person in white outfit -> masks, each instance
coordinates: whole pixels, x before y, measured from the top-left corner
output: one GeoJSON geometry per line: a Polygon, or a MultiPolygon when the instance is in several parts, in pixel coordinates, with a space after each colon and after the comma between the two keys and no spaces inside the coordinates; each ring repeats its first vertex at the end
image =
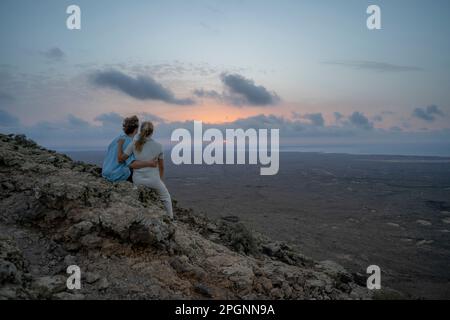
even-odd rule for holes
{"type": "MultiPolygon", "coordinates": [[[[142,123],[140,133],[137,139],[132,143],[130,143],[123,153],[119,155],[120,161],[126,161],[129,156],[133,154],[137,160],[153,160],[157,163],[157,167],[147,167],[133,170],[133,183],[136,185],[143,185],[155,189],[158,193],[170,218],[173,219],[173,211],[171,197],[163,181],[162,181],[164,173],[164,158],[162,145],[151,138],[154,130],[154,127],[152,123],[147,121],[142,123]]],[[[123,150],[120,146],[118,150],[123,150]]]]}

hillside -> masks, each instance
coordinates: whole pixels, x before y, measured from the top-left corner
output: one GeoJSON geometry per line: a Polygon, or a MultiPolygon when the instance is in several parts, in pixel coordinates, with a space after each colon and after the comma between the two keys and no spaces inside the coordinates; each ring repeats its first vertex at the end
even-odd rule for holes
{"type": "Polygon", "coordinates": [[[287,244],[272,241],[248,230],[240,223],[224,220],[212,220],[174,205],[176,221],[168,221],[157,196],[146,188],[136,188],[127,182],[113,184],[101,178],[100,168],[71,160],[69,157],[45,149],[21,135],[0,136],[0,299],[261,299],[354,299],[369,298],[363,276],[351,274],[332,261],[316,262],[304,256],[287,244]],[[82,270],[82,289],[73,291],[66,289],[66,267],[77,264],[82,270]]]}

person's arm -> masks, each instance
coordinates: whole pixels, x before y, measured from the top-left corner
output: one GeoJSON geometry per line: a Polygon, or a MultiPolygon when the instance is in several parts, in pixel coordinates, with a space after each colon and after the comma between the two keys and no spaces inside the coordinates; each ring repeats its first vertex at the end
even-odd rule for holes
{"type": "Polygon", "coordinates": [[[133,169],[140,169],[150,167],[155,167],[159,164],[158,163],[155,159],[147,161],[137,160],[136,160],[131,163],[129,167],[133,169]]]}
{"type": "Polygon", "coordinates": [[[164,173],[164,160],[163,158],[159,158],[158,160],[158,164],[159,170],[160,178],[163,179],[164,173]]]}
{"type": "Polygon", "coordinates": [[[123,151],[123,149],[124,139],[119,139],[118,142],[118,162],[121,163],[125,162],[129,157],[129,155],[125,154],[123,151]]]}

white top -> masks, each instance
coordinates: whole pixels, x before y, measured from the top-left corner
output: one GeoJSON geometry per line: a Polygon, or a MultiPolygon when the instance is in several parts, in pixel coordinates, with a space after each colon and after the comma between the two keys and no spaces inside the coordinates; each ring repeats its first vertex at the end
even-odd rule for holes
{"type": "MultiPolygon", "coordinates": [[[[151,138],[148,138],[144,144],[141,152],[138,152],[135,148],[135,144],[136,140],[129,144],[126,148],[124,153],[129,156],[134,153],[136,160],[145,161],[156,159],[162,159],[164,158],[162,145],[151,138]]],[[[146,174],[159,173],[158,167],[153,168],[147,167],[146,168],[136,169],[134,170],[134,174],[146,174]]]]}

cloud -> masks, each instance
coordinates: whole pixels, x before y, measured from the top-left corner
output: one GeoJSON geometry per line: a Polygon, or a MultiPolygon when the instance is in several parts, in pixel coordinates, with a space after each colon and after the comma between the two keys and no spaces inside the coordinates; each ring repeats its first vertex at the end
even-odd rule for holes
{"type": "Polygon", "coordinates": [[[380,72],[406,72],[423,71],[423,69],[418,67],[413,66],[409,66],[397,65],[383,62],[371,61],[346,60],[333,60],[331,61],[325,61],[321,63],[323,64],[340,66],[344,67],[361,70],[366,70],[380,72]]]}
{"type": "Polygon", "coordinates": [[[103,114],[96,117],[101,124],[99,125],[70,114],[60,120],[50,121],[42,121],[30,126],[23,125],[7,131],[18,133],[23,133],[32,139],[45,146],[52,149],[79,150],[87,150],[92,149],[105,148],[113,138],[117,136],[122,132],[121,118],[118,114],[117,117],[112,114],[103,114]],[[121,120],[117,123],[114,119],[119,120],[119,116],[121,120]]]}
{"type": "Polygon", "coordinates": [[[193,91],[194,95],[200,98],[207,98],[219,100],[223,100],[224,99],[223,95],[218,92],[214,90],[207,90],[201,89],[197,89],[193,91]]]}
{"type": "Polygon", "coordinates": [[[380,115],[376,115],[371,119],[375,122],[381,122],[383,121],[383,117],[380,115]]]}
{"type": "Polygon", "coordinates": [[[89,127],[90,124],[86,121],[71,114],[70,113],[67,117],[68,125],[69,123],[70,127],[79,128],[84,128],[89,127]]]}
{"type": "Polygon", "coordinates": [[[117,113],[111,112],[112,113],[107,113],[101,114],[94,118],[94,120],[102,123],[102,125],[106,125],[110,124],[120,126],[122,123],[123,119],[124,118],[117,113]]]}
{"type": "Polygon", "coordinates": [[[430,122],[432,122],[436,120],[436,116],[444,116],[444,113],[440,110],[438,106],[434,105],[430,105],[425,108],[416,108],[413,112],[413,116],[420,119],[430,122]]]}
{"type": "Polygon", "coordinates": [[[222,73],[220,77],[225,90],[221,93],[215,90],[196,89],[193,93],[196,96],[200,98],[205,98],[212,99],[231,105],[239,107],[248,106],[268,106],[277,104],[280,100],[280,99],[276,93],[268,91],[265,87],[256,85],[253,80],[244,77],[238,74],[232,74],[222,73]]]}
{"type": "MultiPolygon", "coordinates": [[[[110,112],[112,113],[107,113],[101,114],[94,118],[94,121],[100,122],[103,126],[107,126],[109,125],[118,127],[116,128],[121,128],[124,117],[114,112],[110,112]]],[[[142,123],[142,121],[151,121],[155,123],[164,123],[165,119],[150,113],[138,113],[136,114],[142,123]]],[[[131,114],[130,114],[126,116],[131,116],[131,114]]]]}
{"type": "Polygon", "coordinates": [[[223,73],[221,76],[222,83],[223,83],[228,91],[229,95],[227,99],[232,102],[233,105],[239,106],[243,105],[264,106],[272,105],[276,104],[279,100],[279,98],[275,92],[269,92],[265,87],[261,86],[257,86],[253,80],[245,78],[238,74],[229,74],[223,73]]]}
{"type": "Polygon", "coordinates": [[[93,84],[99,87],[109,88],[126,94],[138,100],[156,100],[165,102],[169,104],[180,105],[191,105],[195,102],[190,98],[182,99],[177,99],[170,89],[166,88],[149,76],[142,76],[140,75],[134,78],[119,71],[110,70],[108,71],[99,71],[92,74],[90,79],[93,84]]]}
{"type": "Polygon", "coordinates": [[[335,118],[336,121],[340,121],[344,116],[339,112],[334,112],[333,114],[335,118]]]}
{"type": "Polygon", "coordinates": [[[274,92],[269,92],[265,87],[261,86],[255,85],[254,81],[246,78],[238,74],[228,74],[224,73],[221,75],[221,79],[227,90],[230,95],[228,98],[232,101],[233,104],[238,106],[242,105],[265,106],[273,105],[279,102],[279,96],[274,92]]]}
{"type": "Polygon", "coordinates": [[[95,67],[98,70],[121,70],[122,72],[137,75],[150,75],[154,79],[159,79],[160,82],[163,79],[174,80],[178,80],[185,77],[191,79],[203,79],[206,77],[210,77],[220,75],[223,71],[222,67],[215,66],[205,62],[199,62],[197,63],[174,60],[175,61],[154,64],[132,63],[118,63],[96,64],[90,63],[76,64],[76,67],[88,71],[95,67]]]}
{"type": "Polygon", "coordinates": [[[41,53],[49,60],[56,61],[60,61],[64,59],[66,55],[61,49],[57,47],[53,47],[41,53]]]}
{"type": "Polygon", "coordinates": [[[307,114],[303,115],[297,112],[293,111],[292,114],[292,118],[295,119],[305,119],[309,121],[309,123],[315,126],[324,126],[325,123],[322,113],[315,113],[307,114]]]}
{"type": "Polygon", "coordinates": [[[304,115],[304,118],[311,121],[312,124],[316,126],[324,126],[325,121],[321,113],[315,113],[311,114],[308,114],[304,115]]]}
{"type": "Polygon", "coordinates": [[[16,127],[20,125],[20,122],[18,118],[12,115],[6,111],[0,109],[0,127],[16,127]]]}
{"type": "MultiPolygon", "coordinates": [[[[100,114],[94,118],[94,122],[90,122],[86,120],[70,114],[60,120],[52,121],[42,121],[30,126],[22,126],[12,129],[7,129],[6,131],[17,133],[24,133],[31,138],[43,145],[50,148],[68,150],[79,150],[102,149],[107,147],[110,142],[122,132],[122,122],[125,117],[133,114],[128,114],[123,116],[114,112],[106,113],[100,114]]],[[[153,121],[156,125],[159,136],[163,138],[170,137],[171,132],[170,130],[180,124],[166,124],[163,119],[150,113],[137,113],[141,122],[146,120],[153,121]]]]}
{"type": "Polygon", "coordinates": [[[149,113],[139,113],[138,116],[141,121],[150,121],[156,123],[165,123],[166,121],[165,119],[153,114],[149,113]]]}
{"type": "Polygon", "coordinates": [[[227,127],[249,129],[248,128],[262,129],[265,128],[280,128],[287,131],[300,129],[304,125],[297,121],[292,121],[279,116],[273,115],[267,115],[261,114],[259,115],[253,116],[236,120],[232,122],[227,123],[222,126],[225,128],[227,127]]]}
{"type": "MultiPolygon", "coordinates": [[[[261,114],[225,123],[204,123],[204,129],[217,128],[224,134],[226,129],[280,129],[280,145],[284,148],[309,146],[319,146],[321,151],[334,150],[340,146],[348,148],[342,150],[367,150],[372,153],[383,152],[387,150],[399,150],[398,147],[408,145],[415,154],[427,154],[426,146],[433,145],[434,155],[443,153],[435,150],[449,150],[450,129],[421,131],[406,131],[394,126],[389,129],[373,128],[367,131],[368,119],[361,112],[355,112],[337,124],[318,126],[301,119],[297,120],[289,119],[271,114],[267,115],[261,114]],[[349,146],[356,146],[356,149],[348,149],[349,146]],[[385,149],[390,145],[390,149],[385,149]]],[[[94,118],[95,122],[91,122],[73,115],[69,115],[58,121],[45,121],[29,126],[20,125],[17,118],[7,113],[0,111],[0,128],[2,132],[24,133],[37,142],[49,148],[60,150],[105,150],[110,142],[117,136],[122,133],[122,116],[116,113],[109,113],[101,114],[94,118]],[[13,123],[18,127],[9,127],[13,123]],[[5,120],[8,127],[4,127],[5,120]]],[[[171,145],[170,138],[172,131],[181,127],[193,132],[193,121],[178,121],[174,122],[165,121],[155,124],[155,139],[167,146],[171,145]]],[[[159,117],[149,114],[138,114],[141,121],[159,117]]]]}
{"type": "Polygon", "coordinates": [[[351,116],[349,118],[350,123],[355,126],[360,128],[367,129],[372,129],[373,127],[373,125],[369,120],[363,113],[359,112],[353,112],[351,116]]]}
{"type": "Polygon", "coordinates": [[[397,126],[392,126],[389,130],[393,132],[402,132],[403,130],[401,127],[397,126]]]}

